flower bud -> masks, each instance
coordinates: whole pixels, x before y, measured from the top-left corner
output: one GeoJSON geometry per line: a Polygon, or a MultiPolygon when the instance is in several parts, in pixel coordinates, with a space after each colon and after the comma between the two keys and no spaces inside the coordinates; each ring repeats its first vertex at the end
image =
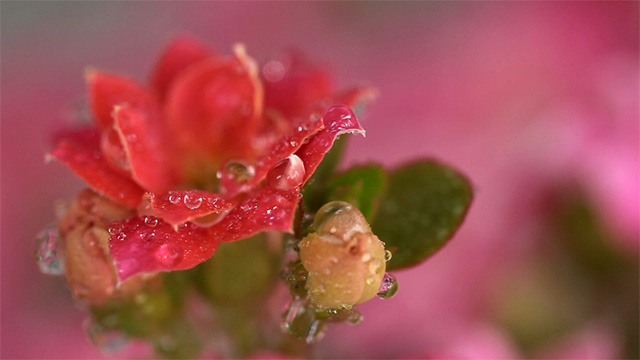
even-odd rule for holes
{"type": "Polygon", "coordinates": [[[371,228],[362,214],[358,209],[345,202],[334,201],[323,206],[316,215],[314,222],[315,232],[310,234],[300,242],[300,256],[302,264],[308,272],[306,287],[311,302],[321,308],[334,308],[343,307],[347,308],[367,301],[375,296],[379,288],[386,269],[385,253],[384,244],[371,232],[371,228]]]}
{"type": "Polygon", "coordinates": [[[108,241],[110,235],[108,229],[112,222],[134,215],[132,211],[108,199],[89,189],[84,189],[75,199],[70,202],[66,211],[58,221],[61,237],[61,245],[64,262],[65,277],[75,297],[94,305],[104,305],[109,299],[132,293],[139,289],[143,283],[142,277],[132,278],[119,285],[117,280],[113,262],[109,254],[108,241]]]}

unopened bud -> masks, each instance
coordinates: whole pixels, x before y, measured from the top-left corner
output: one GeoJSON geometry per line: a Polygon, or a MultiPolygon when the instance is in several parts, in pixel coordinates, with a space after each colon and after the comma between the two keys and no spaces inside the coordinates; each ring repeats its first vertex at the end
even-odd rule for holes
{"type": "Polygon", "coordinates": [[[386,268],[384,244],[371,232],[371,228],[362,214],[357,208],[345,202],[334,201],[325,205],[317,212],[314,222],[315,232],[310,234],[300,242],[300,256],[302,264],[308,272],[306,287],[311,302],[321,308],[334,308],[343,307],[347,308],[367,301],[375,296],[381,284],[386,268]]]}

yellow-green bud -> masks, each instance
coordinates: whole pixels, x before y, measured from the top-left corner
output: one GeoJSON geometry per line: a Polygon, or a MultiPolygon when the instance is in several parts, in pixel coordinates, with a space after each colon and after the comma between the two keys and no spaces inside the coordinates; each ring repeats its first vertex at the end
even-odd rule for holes
{"type": "Polygon", "coordinates": [[[335,201],[323,206],[318,212],[314,220],[314,227],[316,232],[310,234],[300,242],[300,256],[302,264],[308,272],[306,287],[311,302],[321,308],[327,308],[350,307],[367,301],[375,296],[379,289],[386,269],[385,253],[384,244],[371,232],[371,228],[362,214],[357,208],[345,202],[335,201]]]}

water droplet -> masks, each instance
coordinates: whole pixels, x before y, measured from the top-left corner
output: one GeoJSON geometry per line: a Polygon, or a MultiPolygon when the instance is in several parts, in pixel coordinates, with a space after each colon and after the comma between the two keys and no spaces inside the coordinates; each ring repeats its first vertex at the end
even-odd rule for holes
{"type": "Polygon", "coordinates": [[[272,168],[267,175],[267,184],[273,188],[284,191],[291,190],[299,186],[303,183],[306,172],[303,161],[296,155],[294,154],[281,161],[272,168]]]}
{"type": "Polygon", "coordinates": [[[315,310],[313,306],[302,299],[294,299],[287,306],[283,315],[283,320],[281,324],[282,329],[299,338],[304,340],[308,344],[316,342],[322,339],[324,335],[325,321],[316,318],[315,310]]]}
{"type": "Polygon", "coordinates": [[[156,250],[155,255],[157,261],[161,264],[165,266],[169,267],[173,266],[179,262],[181,257],[181,251],[174,249],[167,244],[163,244],[156,250]]]}
{"type": "Polygon", "coordinates": [[[145,226],[146,225],[150,227],[155,227],[158,223],[158,219],[152,216],[145,216],[144,219],[145,226]]]}
{"type": "Polygon", "coordinates": [[[37,235],[36,242],[36,251],[35,255],[40,271],[45,274],[52,275],[61,275],[64,271],[64,266],[59,251],[59,245],[60,235],[58,230],[53,224],[43,230],[37,235]]]}
{"type": "Polygon", "coordinates": [[[176,205],[180,203],[181,199],[180,195],[179,195],[174,192],[169,192],[169,196],[168,199],[170,203],[176,205]]]}
{"type": "Polygon", "coordinates": [[[377,294],[378,298],[387,299],[393,297],[397,293],[398,289],[398,283],[397,278],[393,275],[389,273],[385,273],[379,290],[377,294]]]}
{"type": "Polygon", "coordinates": [[[389,250],[385,250],[385,261],[387,261],[391,260],[392,256],[392,252],[389,250]]]}
{"type": "Polygon", "coordinates": [[[247,182],[251,180],[255,174],[255,170],[253,166],[247,165],[239,161],[228,161],[224,167],[220,175],[220,179],[229,179],[237,183],[243,183],[247,182]]]}
{"type": "Polygon", "coordinates": [[[347,319],[352,325],[356,325],[362,322],[363,321],[363,317],[361,313],[356,310],[353,310],[352,308],[351,313],[347,319]]]}
{"type": "Polygon", "coordinates": [[[351,125],[352,121],[355,117],[352,111],[348,106],[339,104],[328,107],[324,114],[324,120],[325,124],[334,124],[334,128],[337,130],[345,130],[351,125]]]}
{"type": "Polygon", "coordinates": [[[112,328],[108,328],[101,324],[100,324],[89,318],[84,322],[83,326],[86,334],[93,344],[101,350],[108,353],[116,352],[123,349],[123,348],[127,343],[127,338],[124,333],[120,330],[112,328]]]}
{"type": "Polygon", "coordinates": [[[124,227],[123,224],[117,221],[115,221],[111,223],[108,229],[108,231],[111,235],[115,235],[119,233],[123,230],[124,227]]]}
{"type": "Polygon", "coordinates": [[[197,196],[186,194],[183,201],[185,206],[190,209],[194,209],[198,208],[202,204],[203,200],[202,198],[197,196]]]}

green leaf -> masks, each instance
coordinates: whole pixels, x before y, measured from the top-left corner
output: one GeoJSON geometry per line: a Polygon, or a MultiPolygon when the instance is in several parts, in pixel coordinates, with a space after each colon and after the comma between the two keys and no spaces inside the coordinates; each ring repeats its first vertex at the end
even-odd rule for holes
{"type": "Polygon", "coordinates": [[[438,250],[449,240],[460,225],[466,214],[472,199],[472,189],[468,180],[462,175],[446,166],[431,160],[425,160],[404,165],[391,173],[388,191],[382,202],[372,226],[373,232],[385,243],[385,247],[393,252],[393,258],[386,264],[389,270],[404,268],[420,263],[438,250]]]}
{"type": "Polygon", "coordinates": [[[325,202],[335,201],[336,200],[348,202],[358,208],[369,222],[372,221],[383,197],[388,185],[388,175],[385,169],[381,165],[375,164],[356,166],[336,176],[328,181],[326,187],[327,192],[325,202]]]}

